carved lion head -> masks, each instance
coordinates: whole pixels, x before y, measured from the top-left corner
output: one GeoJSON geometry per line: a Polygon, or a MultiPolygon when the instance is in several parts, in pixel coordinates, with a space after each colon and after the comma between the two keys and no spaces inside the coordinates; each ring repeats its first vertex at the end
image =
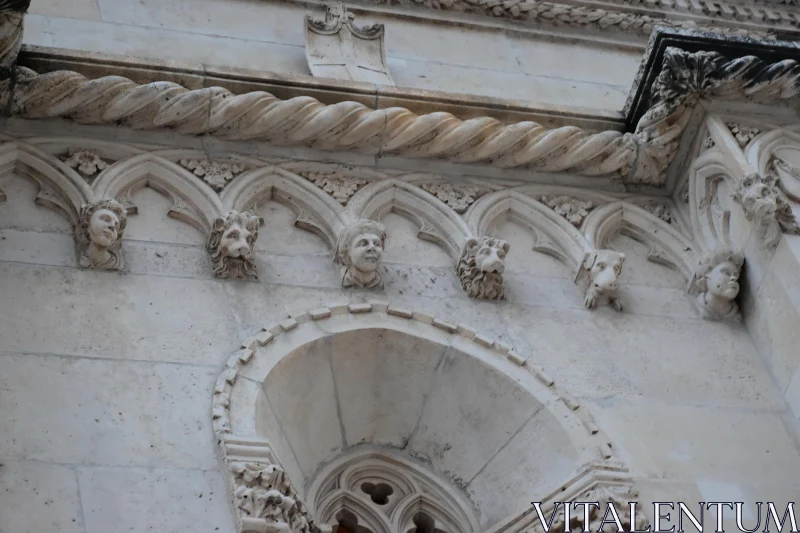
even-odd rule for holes
{"type": "Polygon", "coordinates": [[[457,266],[457,270],[462,286],[470,297],[485,299],[504,299],[504,288],[503,275],[505,258],[510,248],[510,244],[504,240],[491,237],[470,238],[465,245],[457,266]]]}
{"type": "Polygon", "coordinates": [[[211,254],[214,271],[217,277],[229,279],[258,279],[257,270],[253,257],[253,247],[258,236],[258,229],[261,222],[260,218],[248,212],[239,213],[232,210],[224,216],[220,216],[215,219],[207,245],[207,250],[211,254]]]}

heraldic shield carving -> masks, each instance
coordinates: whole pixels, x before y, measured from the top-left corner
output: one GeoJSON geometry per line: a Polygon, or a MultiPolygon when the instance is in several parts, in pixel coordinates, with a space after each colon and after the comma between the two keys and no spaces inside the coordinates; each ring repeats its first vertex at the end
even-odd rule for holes
{"type": "Polygon", "coordinates": [[[395,85],[387,67],[384,43],[384,26],[380,24],[358,27],[354,23],[355,15],[347,11],[342,2],[327,6],[325,20],[315,20],[309,15],[306,20],[306,55],[309,67],[313,76],[359,81],[387,85],[395,85]]]}

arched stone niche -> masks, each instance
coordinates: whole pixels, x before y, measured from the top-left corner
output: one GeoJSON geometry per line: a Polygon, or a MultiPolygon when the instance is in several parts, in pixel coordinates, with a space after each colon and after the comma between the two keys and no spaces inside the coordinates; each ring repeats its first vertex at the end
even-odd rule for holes
{"type": "Polygon", "coordinates": [[[581,405],[565,393],[542,370],[510,346],[483,335],[470,326],[445,323],[424,312],[374,302],[333,305],[289,318],[244,342],[241,350],[231,357],[215,386],[212,415],[228,473],[233,504],[241,532],[271,531],[266,514],[242,503],[242,497],[259,475],[243,475],[243,463],[252,463],[251,471],[286,471],[281,483],[266,481],[266,488],[278,487],[300,504],[298,512],[324,529],[343,526],[350,531],[390,532],[433,531],[460,533],[505,529],[502,524],[519,524],[531,509],[530,501],[540,501],[554,490],[564,491],[589,464],[606,463],[605,468],[617,469],[610,442],[581,405]],[[356,469],[378,465],[395,473],[393,478],[366,480],[375,485],[388,484],[398,500],[388,513],[367,490],[348,490],[338,494],[342,465],[356,469]],[[404,507],[402,493],[411,494],[414,483],[429,485],[427,500],[416,508],[426,512],[422,519],[404,507]]]}

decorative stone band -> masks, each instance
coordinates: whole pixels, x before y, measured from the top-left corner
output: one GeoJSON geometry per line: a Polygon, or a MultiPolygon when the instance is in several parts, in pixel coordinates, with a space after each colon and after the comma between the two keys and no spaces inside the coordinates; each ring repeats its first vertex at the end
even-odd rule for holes
{"type": "MultiPolygon", "coordinates": [[[[624,31],[648,37],[656,26],[684,29],[703,29],[724,35],[748,37],[768,40],[777,38],[774,33],[750,28],[709,26],[709,15],[713,16],[716,23],[727,18],[736,20],[739,25],[744,21],[761,24],[766,20],[773,26],[800,27],[800,18],[794,13],[781,10],[777,14],[775,9],[748,7],[754,12],[750,21],[750,13],[719,2],[703,2],[707,7],[698,14],[697,20],[671,19],[663,12],[653,11],[652,0],[637,11],[625,11],[637,2],[610,2],[620,4],[619,8],[613,5],[598,7],[551,2],[538,2],[534,0],[493,0],[489,1],[465,0],[362,0],[364,4],[373,5],[397,4],[413,7],[482,14],[490,16],[537,24],[586,29],[624,31]],[[648,13],[643,15],[642,8],[648,13]]],[[[668,12],[672,11],[659,0],[660,8],[668,12]]]]}
{"type": "Polygon", "coordinates": [[[593,133],[570,125],[551,129],[530,121],[506,125],[490,116],[463,120],[443,111],[420,115],[403,108],[372,109],[353,100],[327,105],[307,96],[283,100],[263,91],[235,95],[221,86],[192,90],[170,82],[157,82],[140,85],[128,79],[112,75],[92,80],[76,72],[58,71],[40,75],[20,67],[10,106],[11,113],[29,119],[63,117],[85,124],[121,123],[136,129],[170,128],[186,134],[210,134],[232,140],[256,140],[291,146],[305,146],[326,150],[356,150],[363,153],[444,159],[460,163],[489,164],[502,167],[524,167],[546,172],[569,172],[586,176],[622,175],[629,183],[660,185],[665,182],[665,172],[677,151],[679,140],[695,104],[706,98],[785,100],[798,96],[800,68],[792,59],[771,64],[753,56],[729,59],[715,52],[690,53],[676,48],[666,49],[662,70],[651,89],[650,108],[639,121],[634,134],[611,131],[593,133]]]}
{"type": "Polygon", "coordinates": [[[238,95],[220,87],[190,90],[171,82],[157,82],[141,85],[123,77],[109,76],[92,80],[76,72],[60,71],[39,75],[27,69],[21,69],[20,79],[13,97],[12,114],[27,118],[66,117],[83,124],[121,123],[136,129],[172,128],[184,134],[210,134],[232,140],[259,140],[281,145],[304,146],[329,150],[357,150],[364,153],[419,157],[437,157],[461,163],[487,163],[503,167],[528,167],[543,171],[570,171],[589,176],[629,173],[635,146],[629,135],[616,131],[593,133],[571,126],[549,129],[535,122],[522,122],[508,125],[489,117],[461,120],[449,113],[441,112],[419,115],[403,108],[371,109],[360,103],[349,101],[326,105],[311,97],[299,97],[283,100],[261,91],[238,95]]]}

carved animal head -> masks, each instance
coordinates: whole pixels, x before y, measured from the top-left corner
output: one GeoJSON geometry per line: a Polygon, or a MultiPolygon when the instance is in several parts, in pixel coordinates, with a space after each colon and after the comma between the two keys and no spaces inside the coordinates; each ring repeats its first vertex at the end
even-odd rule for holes
{"type": "Polygon", "coordinates": [[[258,236],[258,229],[261,222],[260,218],[248,212],[239,213],[232,210],[224,216],[216,217],[207,245],[207,250],[211,254],[215,275],[221,278],[232,279],[257,279],[257,271],[253,256],[253,247],[258,236]]]}
{"type": "Polygon", "coordinates": [[[587,254],[584,259],[582,267],[588,275],[589,281],[589,289],[591,289],[599,294],[613,294],[616,290],[618,286],[618,278],[621,273],[622,268],[625,258],[624,254],[610,250],[597,250],[587,254]]]}
{"type": "Polygon", "coordinates": [[[503,275],[505,258],[510,248],[509,243],[501,239],[489,237],[480,237],[468,240],[464,247],[457,267],[457,271],[463,288],[470,297],[485,299],[504,299],[503,275]]]}
{"type": "Polygon", "coordinates": [[[763,177],[756,172],[745,177],[732,195],[734,200],[741,204],[748,219],[759,223],[769,223],[773,220],[778,209],[780,194],[775,180],[771,176],[763,177]]]}

